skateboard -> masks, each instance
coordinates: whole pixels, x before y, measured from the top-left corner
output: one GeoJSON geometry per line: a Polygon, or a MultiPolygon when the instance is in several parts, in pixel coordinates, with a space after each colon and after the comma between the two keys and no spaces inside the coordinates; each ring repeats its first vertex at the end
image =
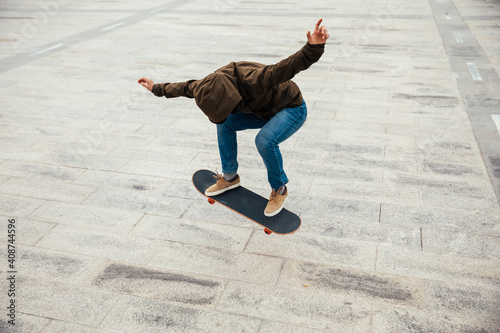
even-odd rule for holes
{"type": "Polygon", "coordinates": [[[279,214],[272,217],[266,217],[263,212],[269,200],[241,186],[213,197],[209,197],[205,195],[205,190],[216,182],[216,174],[208,170],[198,170],[193,174],[192,181],[197,190],[203,195],[208,198],[208,202],[213,205],[216,202],[238,213],[263,227],[266,234],[270,235],[271,233],[282,234],[288,234],[293,233],[301,226],[301,219],[295,214],[283,208],[279,214]]]}

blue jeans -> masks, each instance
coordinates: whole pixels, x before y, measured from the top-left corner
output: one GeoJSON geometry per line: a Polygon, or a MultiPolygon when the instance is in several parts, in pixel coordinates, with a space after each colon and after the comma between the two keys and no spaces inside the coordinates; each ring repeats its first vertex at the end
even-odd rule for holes
{"type": "Polygon", "coordinates": [[[293,108],[285,108],[271,118],[266,120],[259,118],[252,114],[239,113],[230,115],[223,124],[217,125],[218,143],[222,166],[222,172],[228,174],[236,174],[238,169],[237,154],[237,137],[236,132],[247,129],[254,129],[261,128],[255,139],[255,143],[267,169],[268,180],[272,188],[276,190],[288,183],[288,179],[283,169],[283,159],[279,148],[279,144],[287,139],[297,131],[305,122],[307,115],[307,108],[304,100],[301,106],[293,108]]]}

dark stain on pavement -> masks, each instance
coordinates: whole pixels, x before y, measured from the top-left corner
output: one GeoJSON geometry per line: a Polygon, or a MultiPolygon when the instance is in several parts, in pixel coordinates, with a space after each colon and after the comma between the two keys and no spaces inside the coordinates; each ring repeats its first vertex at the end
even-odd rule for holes
{"type": "Polygon", "coordinates": [[[417,95],[405,94],[401,93],[393,95],[393,99],[399,99],[412,100],[424,106],[448,107],[454,107],[459,105],[459,100],[457,97],[438,95],[417,95]]]}
{"type": "Polygon", "coordinates": [[[112,263],[103,270],[99,276],[94,279],[92,285],[109,289],[117,290],[131,294],[144,294],[145,292],[157,294],[155,290],[164,291],[167,299],[189,304],[205,305],[213,303],[222,283],[213,280],[193,277],[184,274],[180,274],[122,264],[112,263]],[[168,293],[177,289],[185,290],[185,292],[169,294],[168,293]]]}
{"type": "Polygon", "coordinates": [[[348,292],[354,292],[363,294],[378,298],[399,301],[411,301],[415,298],[410,287],[402,285],[399,281],[386,277],[344,269],[332,268],[323,268],[319,269],[317,265],[305,263],[300,266],[300,278],[309,282],[310,285],[316,285],[323,288],[333,290],[342,290],[348,292]]]}

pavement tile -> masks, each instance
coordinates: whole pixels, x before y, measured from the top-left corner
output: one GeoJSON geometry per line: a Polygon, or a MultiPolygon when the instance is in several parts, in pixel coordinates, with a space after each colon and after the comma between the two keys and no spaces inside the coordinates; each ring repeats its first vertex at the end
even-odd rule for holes
{"type": "Polygon", "coordinates": [[[6,131],[2,131],[4,132],[0,137],[0,144],[2,145],[9,146],[13,146],[21,148],[24,148],[32,146],[36,143],[37,143],[39,139],[35,137],[28,137],[24,136],[21,134],[11,134],[6,131]]]}
{"type": "MultiPolygon", "coordinates": [[[[323,129],[334,132],[335,131],[351,131],[357,133],[363,132],[368,133],[375,135],[379,135],[385,132],[392,127],[385,124],[367,123],[362,123],[355,121],[340,121],[330,122],[326,123],[321,120],[308,119],[307,124],[313,129],[323,129]]],[[[377,155],[380,151],[380,148],[375,148],[371,150],[367,147],[367,149],[363,150],[359,149],[358,153],[363,153],[363,157],[371,151],[373,155],[377,155]]],[[[325,143],[321,141],[317,148],[322,148],[325,143]]],[[[329,147],[336,148],[342,148],[337,145],[332,145],[329,147]]],[[[311,144],[310,150],[313,146],[311,144]]],[[[402,134],[398,133],[394,135],[402,134]]]]}
{"type": "Polygon", "coordinates": [[[15,325],[10,324],[4,319],[0,319],[0,331],[7,333],[26,333],[41,332],[44,327],[49,323],[50,319],[31,315],[23,313],[16,313],[15,325]]]}
{"type": "Polygon", "coordinates": [[[149,262],[149,265],[206,275],[270,285],[275,285],[278,279],[284,259],[271,256],[240,252],[219,248],[173,242],[167,242],[163,243],[149,262]]]}
{"type": "Polygon", "coordinates": [[[483,180],[487,177],[487,173],[484,166],[476,167],[468,165],[460,164],[442,163],[424,160],[419,163],[419,168],[423,173],[437,174],[452,177],[476,177],[481,180],[483,180]]]}
{"type": "Polygon", "coordinates": [[[165,149],[165,147],[172,147],[175,149],[185,149],[188,151],[193,151],[214,152],[214,154],[218,154],[218,147],[216,139],[216,133],[215,129],[207,132],[196,133],[195,136],[193,132],[186,129],[168,128],[167,133],[162,127],[163,135],[159,135],[152,143],[148,145],[148,148],[155,149],[165,149]]]}
{"type": "Polygon", "coordinates": [[[415,159],[391,158],[371,156],[363,156],[355,154],[341,153],[332,153],[324,151],[319,162],[331,165],[341,165],[347,167],[368,168],[366,169],[377,168],[381,168],[389,170],[408,172],[417,172],[417,163],[415,159]]]}
{"type": "Polygon", "coordinates": [[[94,146],[90,143],[85,142],[82,147],[77,147],[67,152],[56,152],[40,159],[37,162],[63,166],[112,171],[116,171],[122,167],[128,160],[127,158],[113,157],[101,154],[95,153],[94,146]]]}
{"type": "Polygon", "coordinates": [[[242,251],[244,248],[252,232],[252,229],[234,227],[232,226],[212,223],[208,223],[201,221],[190,221],[186,219],[176,219],[153,215],[145,215],[135,226],[130,234],[144,237],[161,239],[176,242],[215,247],[236,251],[242,251]]]}
{"type": "Polygon", "coordinates": [[[87,170],[72,183],[77,184],[98,187],[115,188],[119,189],[134,190],[142,192],[143,191],[157,191],[162,190],[170,184],[171,180],[163,178],[138,175],[105,171],[93,170],[87,170]]]}
{"type": "Polygon", "coordinates": [[[135,159],[131,159],[122,166],[119,170],[120,172],[143,175],[158,177],[177,179],[189,179],[195,171],[196,171],[200,168],[195,165],[193,165],[178,163],[174,160],[172,162],[158,161],[152,161],[135,159]]]}
{"type": "Polygon", "coordinates": [[[12,177],[0,186],[0,193],[22,196],[48,200],[54,200],[77,203],[82,201],[95,191],[95,187],[69,184],[67,182],[58,180],[35,179],[12,177]]]}
{"type": "Polygon", "coordinates": [[[250,284],[242,282],[230,281],[227,286],[217,308],[220,311],[260,318],[267,320],[273,320],[278,317],[283,321],[289,324],[320,330],[335,330],[344,329],[350,332],[365,332],[370,330],[371,307],[360,300],[348,300],[344,298],[321,294],[314,294],[309,292],[299,291],[290,292],[286,289],[274,287],[250,284]]]}
{"type": "MultiPolygon", "coordinates": [[[[431,128],[435,131],[445,131],[442,129],[450,129],[463,130],[464,134],[469,133],[471,128],[470,123],[467,118],[460,116],[464,113],[459,113],[458,115],[454,112],[448,112],[443,115],[442,113],[437,115],[416,115],[417,126],[421,126],[427,128],[431,128]]],[[[448,131],[446,131],[446,136],[449,136],[448,131]]]]}
{"type": "MultiPolygon", "coordinates": [[[[67,155],[65,156],[58,156],[58,160],[51,160],[48,156],[44,163],[51,164],[61,164],[55,162],[64,158],[69,159],[68,155],[79,154],[78,158],[83,160],[86,157],[90,155],[105,155],[115,148],[117,144],[116,142],[102,142],[99,137],[93,138],[85,136],[82,134],[77,137],[52,138],[52,137],[41,140],[36,144],[31,147],[33,149],[53,152],[52,156],[58,154],[67,155]]],[[[86,164],[78,165],[68,164],[68,166],[74,166],[82,168],[87,168],[86,164]]],[[[93,159],[98,158],[94,156],[93,159]]]]}
{"type": "Polygon", "coordinates": [[[130,147],[130,145],[120,145],[110,152],[109,155],[143,160],[171,162],[175,161],[178,163],[190,163],[199,151],[194,149],[186,149],[182,148],[180,149],[170,146],[163,146],[156,144],[142,148],[130,147]]]}
{"type": "Polygon", "coordinates": [[[380,222],[396,225],[422,227],[426,229],[436,229],[458,231],[489,235],[500,235],[500,216],[491,214],[487,212],[465,212],[458,210],[450,210],[425,207],[417,207],[382,203],[381,208],[380,222]]]}
{"type": "Polygon", "coordinates": [[[85,256],[71,254],[34,247],[24,246],[18,246],[17,254],[19,261],[19,270],[25,276],[38,279],[63,282],[79,284],[83,284],[88,278],[92,276],[92,272],[97,270],[103,264],[104,260],[102,259],[85,256]]]}
{"type": "Polygon", "coordinates": [[[473,234],[461,232],[456,232],[431,229],[423,229],[422,232],[423,246],[423,250],[431,252],[456,254],[462,256],[496,261],[500,259],[500,235],[494,236],[473,234]]]}
{"type": "MultiPolygon", "coordinates": [[[[260,328],[259,333],[273,333],[277,332],[300,333],[318,333],[318,330],[316,330],[308,328],[301,326],[292,326],[285,323],[270,321],[264,320],[260,328]]],[[[321,331],[324,332],[326,331],[321,331]]]]}
{"type": "Polygon", "coordinates": [[[323,193],[325,196],[346,199],[351,199],[363,201],[370,201],[391,203],[404,204],[415,204],[419,202],[419,193],[417,189],[407,188],[399,188],[391,184],[379,184],[371,182],[353,181],[342,181],[330,179],[316,179],[318,180],[313,180],[310,189],[310,193],[323,193]]]}
{"type": "Polygon", "coordinates": [[[164,115],[160,115],[150,114],[142,112],[134,112],[130,111],[125,113],[113,113],[102,119],[111,123],[120,122],[127,122],[131,123],[135,122],[139,119],[142,124],[156,124],[169,125],[176,121],[177,117],[171,117],[164,115]]]}
{"type": "Polygon", "coordinates": [[[421,250],[421,231],[419,227],[381,223],[376,219],[370,221],[364,220],[357,220],[340,217],[324,215],[305,214],[301,214],[302,225],[297,233],[304,234],[317,235],[327,237],[365,242],[371,242],[379,244],[385,244],[417,250],[421,250]]]}
{"type": "MultiPolygon", "coordinates": [[[[399,158],[421,160],[426,160],[441,163],[459,163],[457,164],[469,163],[473,165],[480,165],[482,161],[481,155],[474,153],[466,154],[456,153],[458,154],[443,153],[443,151],[423,148],[418,146],[416,149],[408,149],[404,147],[392,146],[387,146],[385,154],[386,158],[399,158]]],[[[462,137],[461,135],[454,132],[450,135],[446,131],[446,140],[455,140],[462,137]]],[[[442,140],[441,136],[438,140],[442,140]]]]}
{"type": "Polygon", "coordinates": [[[384,156],[384,145],[380,144],[363,144],[348,142],[331,142],[327,140],[322,140],[308,139],[304,138],[304,139],[297,141],[296,147],[299,148],[308,149],[316,147],[320,148],[327,152],[332,153],[339,153],[337,152],[349,153],[363,156],[365,155],[384,156]]]}
{"type": "MultiPolygon", "coordinates": [[[[328,139],[334,142],[339,142],[346,143],[350,142],[355,143],[378,144],[382,144],[394,146],[399,146],[403,147],[407,149],[413,149],[417,146],[415,145],[416,140],[414,136],[406,134],[400,133],[395,134],[377,133],[367,133],[363,131],[347,130],[333,130],[329,131],[329,135],[328,139]]],[[[387,127],[391,127],[393,125],[386,125],[387,127]]]]}
{"type": "Polygon", "coordinates": [[[414,308],[424,308],[424,285],[421,279],[402,277],[394,275],[374,273],[370,271],[346,268],[287,259],[284,264],[278,285],[280,287],[310,292],[348,297],[370,301],[388,303],[414,308]]]}
{"type": "Polygon", "coordinates": [[[402,125],[411,125],[415,123],[414,117],[411,115],[400,114],[396,115],[390,115],[384,114],[385,115],[369,114],[362,113],[365,115],[361,120],[358,114],[346,111],[346,112],[340,111],[336,113],[335,120],[342,121],[358,121],[370,123],[384,124],[393,125],[391,124],[402,125]]]}
{"type": "Polygon", "coordinates": [[[45,201],[42,200],[25,198],[11,195],[6,195],[0,194],[0,215],[8,216],[10,218],[21,218],[27,216],[41,206],[45,201]]]}
{"type": "Polygon", "coordinates": [[[333,199],[321,195],[322,191],[316,192],[311,191],[309,195],[296,194],[287,198],[287,207],[293,207],[293,211],[297,214],[299,214],[311,212],[318,215],[334,216],[336,219],[353,220],[379,221],[380,203],[369,201],[346,199],[333,199]]]}
{"type": "MultiPolygon", "coordinates": [[[[453,128],[444,130],[436,124],[437,127],[418,125],[413,126],[405,125],[396,125],[392,126],[387,126],[387,134],[400,135],[401,132],[419,139],[428,138],[432,138],[442,140],[444,139],[449,140],[457,141],[461,140],[470,141],[474,140],[474,134],[468,129],[459,129],[453,128]]],[[[392,110],[388,113],[407,112],[411,112],[417,115],[424,114],[428,117],[434,120],[436,117],[433,110],[425,111],[420,110],[410,111],[406,110],[404,111],[398,110],[392,111],[392,110]]],[[[466,121],[461,119],[454,119],[453,122],[461,122],[466,121]]],[[[442,121],[452,122],[449,118],[446,118],[442,121]]],[[[436,111],[437,114],[441,116],[440,111],[436,111]]],[[[437,159],[441,162],[443,160],[437,159]]]]}
{"type": "MultiPolygon", "coordinates": [[[[445,177],[422,173],[412,173],[385,171],[384,176],[384,182],[385,182],[399,188],[418,188],[421,192],[420,194],[429,192],[437,194],[437,193],[441,192],[445,194],[450,192],[450,195],[467,196],[482,198],[486,200],[490,199],[495,194],[492,190],[491,185],[487,180],[479,180],[474,177],[445,177]]],[[[449,206],[445,205],[441,208],[454,208],[460,205],[452,204],[449,206]]]]}
{"type": "Polygon", "coordinates": [[[500,266],[499,262],[475,258],[469,258],[451,254],[441,254],[421,251],[417,251],[380,245],[377,252],[377,264],[376,271],[380,272],[414,277],[440,281],[447,281],[475,286],[484,286],[490,288],[499,288],[500,284],[500,277],[498,273],[500,266]]]}
{"type": "Polygon", "coordinates": [[[58,166],[49,165],[33,163],[29,163],[14,161],[8,161],[0,165],[0,174],[4,175],[37,179],[60,180],[71,182],[81,175],[86,170],[75,168],[69,168],[58,166]]]}
{"type": "Polygon", "coordinates": [[[410,309],[395,308],[374,312],[372,328],[374,333],[388,333],[411,332],[432,332],[455,333],[478,332],[497,332],[500,326],[495,323],[489,322],[476,318],[462,318],[446,316],[441,316],[430,310],[424,312],[410,309]]]}
{"type": "Polygon", "coordinates": [[[23,312],[42,317],[51,318],[83,325],[91,326],[98,322],[102,321],[106,314],[114,305],[120,296],[109,292],[94,289],[81,287],[66,283],[47,281],[23,277],[19,281],[19,305],[23,310],[23,312]]]}
{"type": "Polygon", "coordinates": [[[75,324],[62,321],[51,320],[49,324],[46,326],[45,331],[55,333],[63,333],[67,332],[78,333],[106,333],[117,332],[112,330],[106,330],[98,328],[97,323],[91,326],[92,327],[75,324]]]}
{"type": "Polygon", "coordinates": [[[163,196],[158,193],[154,193],[140,192],[131,190],[111,189],[101,188],[97,190],[82,203],[85,205],[98,206],[103,207],[119,209],[145,213],[154,214],[177,218],[181,217],[186,210],[192,203],[191,199],[180,198],[163,196]]]}
{"type": "MultiPolygon", "coordinates": [[[[70,138],[75,139],[81,134],[80,131],[63,127],[55,126],[52,123],[47,125],[39,124],[39,119],[35,118],[37,117],[24,116],[16,114],[13,120],[13,123],[9,125],[7,132],[16,133],[23,133],[28,138],[34,138],[46,140],[52,140],[64,138],[68,139],[70,138]]],[[[41,110],[38,112],[42,112],[41,110]]]]}
{"type": "Polygon", "coordinates": [[[159,241],[149,239],[135,236],[127,236],[118,234],[99,232],[92,229],[61,225],[56,226],[35,245],[38,247],[71,253],[132,262],[139,263],[148,261],[154,253],[156,248],[160,245],[159,241]]]}
{"type": "Polygon", "coordinates": [[[376,249],[376,245],[347,240],[296,234],[287,237],[269,236],[262,232],[254,232],[245,250],[246,252],[283,258],[288,258],[313,262],[346,266],[369,270],[373,270],[375,266],[376,249]]]}
{"type": "Polygon", "coordinates": [[[124,234],[131,230],[134,225],[141,219],[144,213],[122,209],[110,208],[76,204],[65,203],[54,201],[46,201],[43,205],[30,215],[31,219],[59,224],[70,225],[80,227],[87,227],[95,230],[110,231],[124,234]]]}
{"type": "Polygon", "coordinates": [[[448,282],[426,281],[425,284],[426,291],[425,300],[427,309],[436,313],[444,313],[464,318],[474,318],[482,320],[494,322],[500,327],[500,319],[498,315],[498,310],[500,306],[500,291],[497,289],[489,289],[476,286],[467,286],[448,282]]]}
{"type": "Polygon", "coordinates": [[[432,189],[420,189],[420,202],[422,206],[434,207],[439,208],[445,207],[465,210],[469,212],[490,213],[498,212],[499,204],[496,197],[494,195],[493,188],[489,185],[491,195],[486,197],[484,195],[470,194],[463,194],[450,192],[446,190],[432,189]]]}
{"type": "Polygon", "coordinates": [[[230,333],[243,332],[258,332],[260,320],[252,318],[248,318],[246,314],[241,316],[221,312],[210,311],[197,308],[187,307],[143,298],[122,296],[118,302],[108,314],[100,326],[108,329],[117,330],[121,332],[142,333],[165,332],[165,331],[182,333],[195,332],[226,332],[230,333]]]}
{"type": "Polygon", "coordinates": [[[459,140],[446,140],[446,138],[441,140],[437,140],[426,138],[417,138],[417,149],[423,150],[427,154],[459,155],[473,155],[479,153],[477,145],[475,142],[470,142],[459,140]]]}
{"type": "Polygon", "coordinates": [[[82,112],[82,110],[72,110],[69,112],[64,109],[54,109],[50,107],[43,110],[43,113],[48,124],[78,129],[82,129],[84,134],[91,133],[88,131],[94,131],[99,130],[105,133],[114,133],[124,135],[134,133],[142,127],[142,124],[124,122],[108,121],[101,119],[103,115],[98,115],[88,112],[82,112]]]}
{"type": "MultiPolygon", "coordinates": [[[[17,229],[16,238],[16,243],[26,245],[34,245],[37,241],[51,230],[55,225],[51,223],[48,223],[34,220],[21,218],[22,219],[16,218],[16,231],[17,229]]],[[[13,218],[5,216],[0,216],[1,220],[6,221],[13,218]]]]}
{"type": "Polygon", "coordinates": [[[20,149],[19,147],[9,146],[0,146],[0,159],[21,161],[34,162],[39,160],[50,153],[46,151],[41,151],[31,148],[26,148],[20,149]]]}

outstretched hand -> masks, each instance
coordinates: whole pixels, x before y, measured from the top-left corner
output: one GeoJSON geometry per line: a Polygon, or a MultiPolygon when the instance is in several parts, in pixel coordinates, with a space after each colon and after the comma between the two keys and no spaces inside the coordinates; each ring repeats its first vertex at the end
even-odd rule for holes
{"type": "Polygon", "coordinates": [[[155,83],[150,79],[146,78],[142,78],[138,80],[138,83],[142,85],[144,87],[150,91],[152,91],[153,86],[155,83]]]}
{"type": "Polygon", "coordinates": [[[320,19],[317,23],[313,32],[309,31],[307,33],[307,37],[309,44],[313,45],[316,44],[325,44],[329,36],[327,29],[323,26],[320,27],[321,23],[322,23],[323,19],[320,19]]]}

